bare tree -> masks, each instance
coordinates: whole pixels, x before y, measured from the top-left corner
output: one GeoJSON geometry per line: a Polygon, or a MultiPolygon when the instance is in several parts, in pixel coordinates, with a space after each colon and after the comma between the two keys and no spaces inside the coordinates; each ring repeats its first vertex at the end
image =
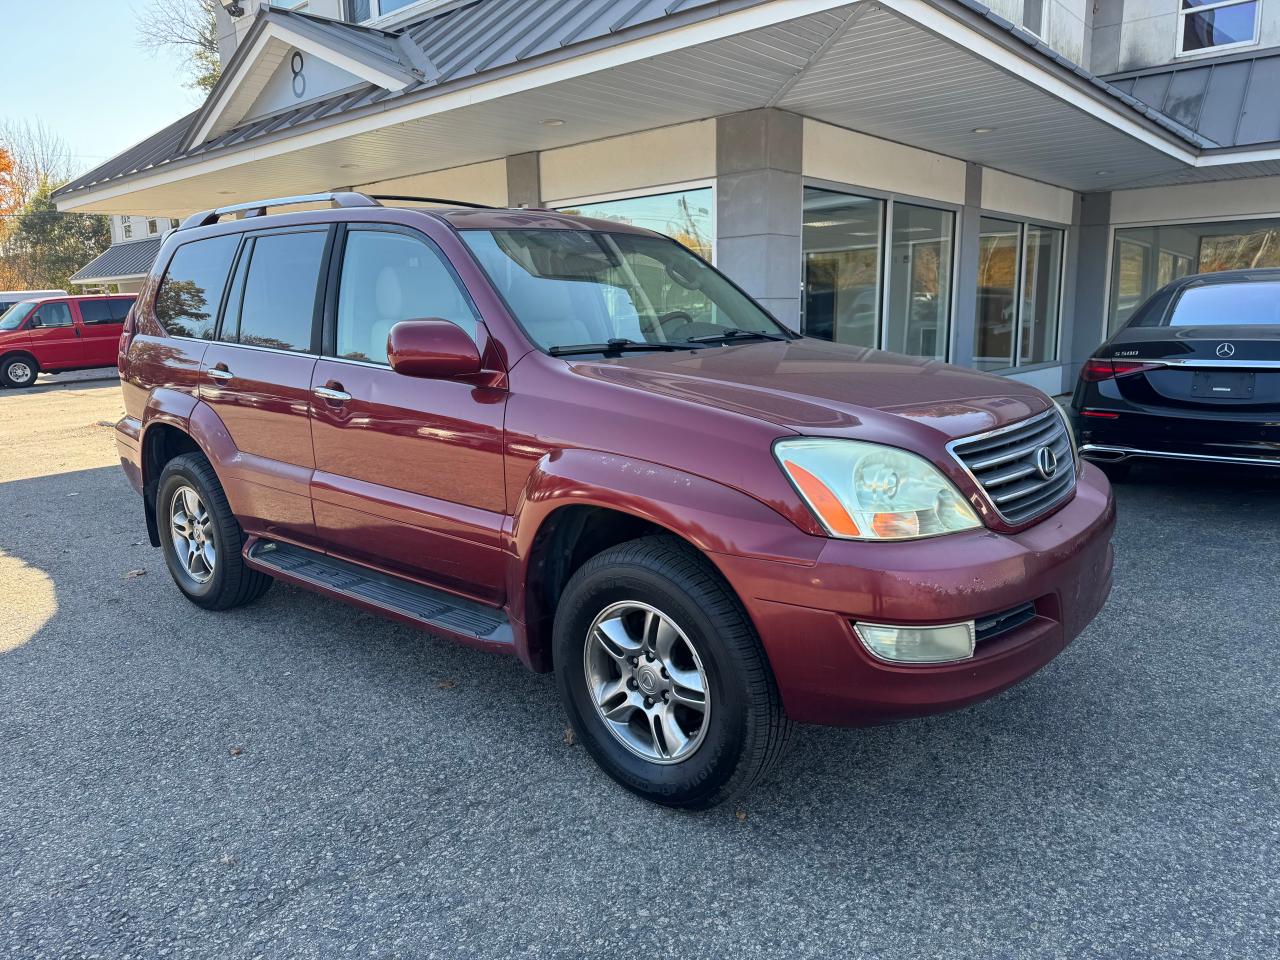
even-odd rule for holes
{"type": "Polygon", "coordinates": [[[0,144],[12,159],[12,193],[19,206],[26,204],[46,182],[55,185],[66,182],[74,172],[73,156],[67,143],[53,130],[38,120],[10,121],[0,124],[0,144]]]}
{"type": "Polygon", "coordinates": [[[177,51],[186,57],[190,77],[188,85],[208,93],[218,81],[221,72],[216,21],[217,0],[150,0],[147,6],[137,14],[140,47],[153,52],[169,49],[177,51]]]}

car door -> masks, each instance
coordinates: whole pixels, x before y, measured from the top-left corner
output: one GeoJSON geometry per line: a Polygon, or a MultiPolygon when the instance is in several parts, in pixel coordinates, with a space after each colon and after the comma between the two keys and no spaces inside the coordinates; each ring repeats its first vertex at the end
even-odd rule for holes
{"type": "Polygon", "coordinates": [[[84,352],[80,330],[75,320],[69,300],[50,300],[42,303],[26,322],[31,352],[43,370],[69,369],[83,366],[84,352]]]}
{"type": "Polygon", "coordinates": [[[326,224],[249,233],[243,240],[218,333],[203,356],[200,396],[220,418],[237,453],[226,469],[238,485],[236,511],[247,530],[272,538],[310,544],[316,539],[310,500],[310,484],[315,465],[311,441],[310,404],[312,373],[317,359],[323,298],[323,276],[332,229],[326,224]]]}
{"type": "Polygon", "coordinates": [[[502,435],[506,393],[501,369],[462,380],[420,379],[397,374],[388,366],[386,344],[389,329],[399,320],[441,318],[455,322],[477,340],[484,357],[487,335],[470,299],[441,251],[420,232],[396,227],[351,225],[340,229],[326,323],[326,351],[314,368],[312,407],[316,470],[312,490],[317,529],[331,552],[497,604],[505,597],[505,568],[502,539],[505,508],[502,435]]]}
{"type": "Polygon", "coordinates": [[[118,298],[91,299],[76,301],[81,327],[84,356],[83,361],[85,367],[100,367],[114,365],[117,359],[118,346],[126,314],[132,303],[132,299],[118,298]]]}

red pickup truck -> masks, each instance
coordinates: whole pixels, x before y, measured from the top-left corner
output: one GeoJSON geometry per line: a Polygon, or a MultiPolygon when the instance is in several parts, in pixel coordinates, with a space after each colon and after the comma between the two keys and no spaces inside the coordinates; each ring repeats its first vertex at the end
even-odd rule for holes
{"type": "Polygon", "coordinates": [[[646,798],[676,807],[709,807],[752,785],[780,755],[794,722],[859,725],[953,709],[984,699],[1028,676],[1058,654],[1097,613],[1111,588],[1113,499],[1104,475],[1077,457],[1067,420],[1049,397],[1028,385],[931,361],[829,343],[787,330],[718,271],[672,240],[645,230],[538,210],[393,208],[349,192],[240,205],[195,215],[166,238],[120,345],[125,417],[116,428],[120,455],[177,587],[194,603],[215,611],[252,602],[278,579],[555,673],[567,715],[582,744],[613,778],[646,798]],[[294,200],[330,200],[334,209],[268,213],[294,200]]]}
{"type": "Polygon", "coordinates": [[[135,294],[42,297],[17,302],[0,316],[0,385],[12,388],[31,387],[40,372],[52,372],[111,366],[116,365],[118,345],[126,317],[135,300],[135,294]]]}

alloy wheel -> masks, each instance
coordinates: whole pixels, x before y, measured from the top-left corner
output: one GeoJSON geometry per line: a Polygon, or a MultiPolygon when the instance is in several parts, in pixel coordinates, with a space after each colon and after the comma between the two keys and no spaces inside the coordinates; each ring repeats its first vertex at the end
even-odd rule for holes
{"type": "Polygon", "coordinates": [[[171,538],[177,558],[187,575],[198,583],[208,583],[212,578],[216,569],[217,555],[216,546],[213,538],[212,517],[195,489],[187,485],[181,485],[173,494],[169,510],[171,538]]]}
{"type": "Polygon", "coordinates": [[[584,651],[585,676],[590,697],[607,730],[628,750],[649,762],[668,764],[685,760],[697,750],[705,737],[710,717],[709,682],[699,653],[686,634],[662,611],[638,600],[611,604],[598,615],[590,627],[584,651]]]}

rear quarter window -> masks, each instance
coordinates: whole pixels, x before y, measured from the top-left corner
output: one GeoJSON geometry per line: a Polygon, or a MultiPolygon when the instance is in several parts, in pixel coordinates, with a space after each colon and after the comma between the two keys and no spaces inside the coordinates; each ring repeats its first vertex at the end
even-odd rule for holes
{"type": "Polygon", "coordinates": [[[112,301],[102,300],[95,301],[80,301],[81,320],[86,325],[112,324],[121,322],[121,318],[117,317],[112,305],[112,301]]]}
{"type": "Polygon", "coordinates": [[[218,312],[230,269],[240,238],[236,233],[189,242],[178,248],[170,262],[157,292],[154,311],[156,318],[170,335],[212,340],[216,325],[218,312]]]}

